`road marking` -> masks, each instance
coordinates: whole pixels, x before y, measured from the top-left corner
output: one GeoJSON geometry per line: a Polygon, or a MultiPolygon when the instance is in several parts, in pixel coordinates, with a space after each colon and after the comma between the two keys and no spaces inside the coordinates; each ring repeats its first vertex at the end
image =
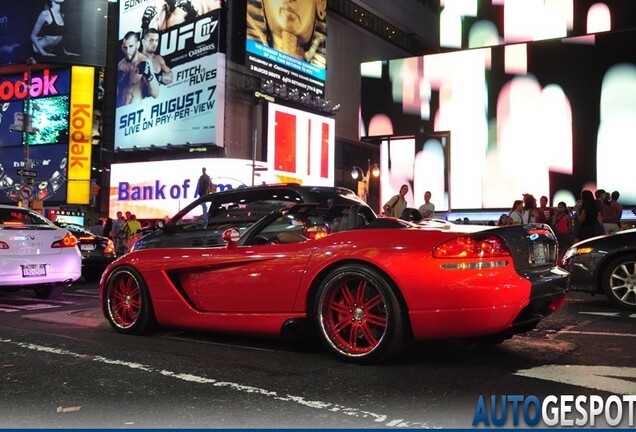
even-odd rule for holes
{"type": "Polygon", "coordinates": [[[596,316],[613,317],[619,317],[620,315],[620,313],[616,312],[579,312],[579,314],[592,315],[596,316]]]}
{"type": "Polygon", "coordinates": [[[564,330],[557,332],[559,334],[571,334],[586,335],[601,336],[624,337],[636,337],[636,334],[626,333],[599,332],[576,331],[564,330]]]}
{"type": "MultiPolygon", "coordinates": [[[[622,317],[623,315],[619,312],[590,312],[582,311],[578,313],[580,314],[597,316],[610,317],[622,317]]],[[[629,318],[636,318],[636,313],[626,316],[629,318]]]]}
{"type": "Polygon", "coordinates": [[[48,309],[55,308],[59,308],[61,305],[54,305],[42,303],[36,303],[32,304],[21,305],[11,304],[0,304],[0,311],[14,312],[17,311],[30,311],[48,309]]]}
{"type": "Polygon", "coordinates": [[[626,395],[636,394],[636,368],[626,367],[594,366],[564,365],[546,365],[529,369],[519,370],[514,375],[545,380],[582,387],[589,388],[610,393],[626,395]]]}
{"type": "Polygon", "coordinates": [[[81,354],[62,349],[0,338],[0,343],[12,345],[25,349],[93,361],[109,365],[129,368],[139,371],[156,374],[192,383],[226,388],[243,393],[261,396],[279,401],[291,403],[305,407],[344,415],[349,418],[368,419],[385,427],[406,428],[426,428],[431,427],[425,423],[398,419],[391,419],[386,415],[358,409],[323,401],[308,400],[301,396],[286,394],[279,394],[278,392],[233,382],[229,382],[201,376],[158,369],[143,364],[108,358],[102,356],[81,354]]]}

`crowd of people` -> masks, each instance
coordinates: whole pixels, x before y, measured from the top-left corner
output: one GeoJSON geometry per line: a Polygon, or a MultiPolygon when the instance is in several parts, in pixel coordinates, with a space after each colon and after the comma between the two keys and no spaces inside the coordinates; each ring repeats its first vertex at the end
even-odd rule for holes
{"type": "MultiPolygon", "coordinates": [[[[603,189],[599,189],[594,193],[589,190],[583,190],[579,199],[573,207],[568,207],[565,202],[561,201],[554,207],[549,206],[549,199],[545,196],[541,196],[538,203],[533,194],[524,194],[523,199],[515,200],[509,212],[501,215],[495,225],[508,225],[534,223],[545,223],[551,226],[557,237],[562,252],[574,243],[595,236],[613,233],[621,229],[623,208],[619,201],[620,195],[619,191],[608,192],[603,189]]],[[[418,222],[424,219],[434,217],[435,206],[431,201],[431,191],[426,191],[424,195],[424,203],[419,208],[409,207],[405,197],[409,190],[409,186],[405,184],[400,187],[399,193],[391,197],[382,207],[384,215],[414,222],[418,222]]],[[[466,224],[471,222],[466,219],[456,222],[466,224]]]]}
{"type": "Polygon", "coordinates": [[[546,223],[550,225],[556,234],[561,250],[565,250],[575,242],[600,235],[613,233],[621,229],[621,219],[623,211],[623,207],[619,200],[621,194],[617,191],[610,193],[602,189],[598,189],[594,194],[589,190],[583,190],[579,199],[573,207],[569,207],[562,201],[555,207],[548,207],[548,199],[545,195],[540,198],[539,205],[533,195],[524,193],[523,200],[515,200],[509,213],[500,215],[498,225],[507,225],[533,223],[546,223]]]}
{"type": "Polygon", "coordinates": [[[122,255],[128,252],[134,243],[140,236],[142,229],[141,223],[137,219],[135,215],[128,211],[124,214],[122,211],[118,211],[114,220],[111,218],[106,218],[103,224],[99,224],[92,228],[93,233],[109,238],[114,241],[115,250],[118,255],[122,255]]]}

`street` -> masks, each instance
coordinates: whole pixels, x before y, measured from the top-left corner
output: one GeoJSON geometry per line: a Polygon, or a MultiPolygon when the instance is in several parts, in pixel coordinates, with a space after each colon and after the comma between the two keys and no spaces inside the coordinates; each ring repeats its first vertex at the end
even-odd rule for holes
{"type": "MultiPolygon", "coordinates": [[[[173,428],[471,428],[479,396],[520,395],[632,395],[636,394],[636,313],[613,308],[604,296],[571,293],[565,308],[542,322],[536,330],[498,345],[464,341],[442,341],[417,344],[396,360],[374,366],[357,366],[339,362],[320,347],[297,346],[289,341],[169,330],[143,337],[119,335],[109,326],[99,310],[97,284],[77,283],[58,300],[39,300],[28,290],[0,294],[0,427],[5,428],[173,428]]],[[[597,418],[602,427],[604,417],[597,418]]]]}

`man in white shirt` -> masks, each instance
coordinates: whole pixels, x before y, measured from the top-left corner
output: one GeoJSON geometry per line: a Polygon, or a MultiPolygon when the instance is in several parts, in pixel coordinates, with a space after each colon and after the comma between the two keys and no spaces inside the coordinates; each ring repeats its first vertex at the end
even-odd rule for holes
{"type": "Polygon", "coordinates": [[[435,210],[435,205],[432,203],[430,201],[432,195],[430,191],[426,191],[424,195],[424,199],[425,203],[419,207],[419,210],[422,215],[423,218],[432,218],[434,214],[435,210]]]}

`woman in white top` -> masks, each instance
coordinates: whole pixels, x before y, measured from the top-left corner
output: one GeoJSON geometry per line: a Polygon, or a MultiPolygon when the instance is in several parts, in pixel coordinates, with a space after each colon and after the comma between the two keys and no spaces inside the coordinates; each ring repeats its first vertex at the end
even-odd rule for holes
{"type": "Polygon", "coordinates": [[[512,208],[509,214],[509,224],[513,225],[516,224],[524,224],[522,213],[523,213],[523,200],[515,200],[513,204],[512,208]]]}

